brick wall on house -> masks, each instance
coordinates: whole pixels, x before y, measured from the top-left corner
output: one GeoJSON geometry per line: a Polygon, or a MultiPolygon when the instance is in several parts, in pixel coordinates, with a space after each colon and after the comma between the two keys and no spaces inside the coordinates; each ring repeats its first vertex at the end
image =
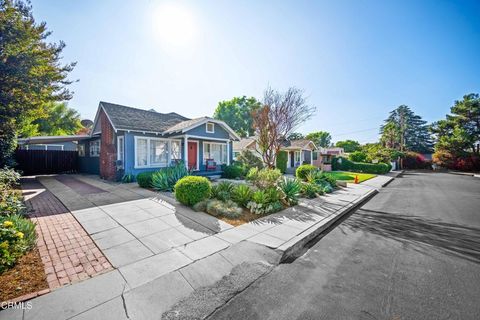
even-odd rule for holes
{"type": "Polygon", "coordinates": [[[111,180],[115,180],[116,176],[116,169],[115,165],[116,157],[115,136],[115,132],[103,110],[101,110],[99,115],[101,124],[101,135],[100,158],[100,177],[104,179],[111,180]]]}

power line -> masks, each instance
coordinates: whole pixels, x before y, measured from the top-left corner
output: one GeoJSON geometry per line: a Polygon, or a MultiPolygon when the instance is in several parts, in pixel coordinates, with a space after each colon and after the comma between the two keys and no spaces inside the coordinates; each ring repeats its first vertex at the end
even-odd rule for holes
{"type": "Polygon", "coordinates": [[[379,130],[379,127],[374,127],[376,128],[372,128],[359,130],[337,134],[332,133],[332,136],[342,136],[351,134],[355,133],[364,132],[375,130],[379,130]]]}

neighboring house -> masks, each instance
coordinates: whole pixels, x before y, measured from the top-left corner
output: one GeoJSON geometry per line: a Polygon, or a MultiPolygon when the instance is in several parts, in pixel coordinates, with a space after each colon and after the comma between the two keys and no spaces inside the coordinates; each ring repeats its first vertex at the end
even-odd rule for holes
{"type": "Polygon", "coordinates": [[[76,139],[80,137],[84,137],[86,138],[89,136],[35,136],[37,137],[22,138],[18,139],[18,145],[19,149],[28,150],[54,150],[73,151],[77,151],[77,141],[72,141],[72,138],[76,139]]]}
{"type": "MultiPolygon", "coordinates": [[[[302,164],[312,164],[326,171],[331,171],[331,163],[333,156],[344,156],[345,154],[344,149],[339,147],[323,148],[317,148],[312,140],[302,139],[297,140],[284,140],[281,150],[288,153],[287,172],[293,172],[295,168],[302,164]]],[[[234,160],[242,150],[250,150],[256,155],[261,158],[261,154],[257,151],[255,139],[253,136],[248,138],[244,138],[239,141],[235,141],[233,145],[234,160]]]]}
{"type": "MultiPolygon", "coordinates": [[[[314,150],[316,150],[316,146],[312,141],[304,139],[300,139],[298,140],[285,140],[282,144],[281,151],[284,151],[288,153],[287,169],[291,168],[295,168],[303,164],[310,164],[313,160],[314,150]]],[[[250,137],[248,138],[244,138],[239,141],[234,141],[233,146],[234,158],[236,158],[239,153],[244,150],[250,150],[256,155],[261,158],[261,154],[257,151],[255,138],[250,137]]]]}
{"type": "Polygon", "coordinates": [[[215,175],[221,173],[221,165],[230,163],[232,156],[232,141],[239,140],[238,136],[225,122],[206,117],[190,119],[173,112],[167,113],[162,113],[129,107],[105,102],[100,102],[89,139],[80,141],[78,146],[80,170],[84,172],[97,173],[104,179],[117,180],[124,174],[131,174],[135,175],[141,172],[157,170],[174,164],[179,161],[184,161],[187,166],[202,175],[215,175]]]}

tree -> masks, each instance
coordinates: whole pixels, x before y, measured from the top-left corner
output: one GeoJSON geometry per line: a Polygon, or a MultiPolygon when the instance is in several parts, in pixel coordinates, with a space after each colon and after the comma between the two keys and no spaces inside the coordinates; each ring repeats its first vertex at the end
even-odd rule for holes
{"type": "Polygon", "coordinates": [[[262,157],[264,164],[270,168],[274,168],[276,163],[276,159],[282,145],[283,140],[298,128],[301,124],[310,119],[316,109],[308,105],[302,91],[291,86],[284,94],[270,88],[264,91],[263,105],[258,109],[253,112],[253,125],[255,132],[255,136],[256,144],[262,157]]]}
{"type": "Polygon", "coordinates": [[[287,139],[290,140],[297,140],[304,139],[304,135],[302,133],[294,132],[290,134],[287,139]]]}
{"type": "Polygon", "coordinates": [[[37,24],[32,15],[30,6],[21,1],[0,0],[0,133],[0,167],[12,164],[12,156],[15,145],[15,136],[21,125],[25,123],[26,119],[42,116],[42,106],[50,102],[69,100],[73,94],[65,87],[72,82],[67,79],[67,75],[73,68],[75,63],[63,65],[60,62],[64,43],[54,44],[46,42],[46,38],[50,35],[44,22],[37,24]]]}
{"type": "Polygon", "coordinates": [[[431,129],[436,138],[436,150],[446,150],[458,155],[460,152],[471,152],[477,155],[480,155],[480,95],[471,93],[464,96],[462,101],[455,101],[454,106],[451,107],[451,114],[446,116],[446,120],[441,120],[433,123],[431,129]]]}
{"type": "Polygon", "coordinates": [[[235,97],[231,100],[218,102],[219,103],[214,113],[214,118],[220,120],[224,121],[238,134],[242,137],[252,136],[254,132],[252,124],[253,126],[252,112],[260,108],[261,104],[253,97],[248,98],[245,96],[240,97],[235,97]]]}
{"type": "Polygon", "coordinates": [[[354,162],[366,162],[367,158],[367,154],[365,152],[361,151],[355,151],[351,153],[350,152],[348,159],[354,162]]]}
{"type": "Polygon", "coordinates": [[[71,135],[76,134],[79,130],[83,128],[81,122],[79,113],[75,110],[67,106],[67,103],[51,102],[45,105],[43,115],[42,117],[32,119],[19,131],[19,135],[24,137],[50,135],[71,135]]]}
{"type": "Polygon", "coordinates": [[[381,142],[384,147],[389,148],[395,149],[396,148],[400,149],[401,131],[400,127],[394,122],[392,121],[388,121],[382,128],[382,135],[380,139],[381,142]]]}
{"type": "Polygon", "coordinates": [[[385,129],[389,132],[386,141],[391,143],[398,138],[398,141],[394,142],[399,144],[393,148],[397,148],[400,152],[411,151],[422,153],[428,153],[432,151],[433,145],[432,139],[427,122],[417,115],[406,105],[402,105],[390,112],[389,117],[385,120],[385,124],[381,128],[380,132],[383,137],[385,129]],[[395,131],[397,131],[398,135],[393,140],[395,131]]]}
{"type": "Polygon", "coordinates": [[[352,152],[359,151],[361,148],[361,146],[359,142],[358,141],[350,140],[343,140],[345,141],[340,141],[336,142],[335,146],[343,148],[346,153],[350,153],[352,152]]]}
{"type": "Polygon", "coordinates": [[[306,135],[306,139],[313,141],[317,147],[328,147],[331,145],[331,141],[332,137],[331,137],[330,133],[323,131],[316,131],[318,132],[313,132],[306,135]]]}

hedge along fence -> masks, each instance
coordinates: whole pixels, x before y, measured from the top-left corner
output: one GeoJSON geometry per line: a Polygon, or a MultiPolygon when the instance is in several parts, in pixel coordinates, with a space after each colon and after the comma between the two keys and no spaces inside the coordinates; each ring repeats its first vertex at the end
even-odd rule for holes
{"type": "Polygon", "coordinates": [[[385,174],[391,170],[391,165],[383,163],[374,164],[370,163],[364,163],[354,162],[344,158],[337,157],[333,157],[332,162],[332,169],[334,170],[359,172],[362,173],[381,174],[385,174]]]}
{"type": "Polygon", "coordinates": [[[288,157],[288,153],[284,151],[280,151],[277,156],[276,163],[276,168],[280,170],[283,173],[285,173],[287,168],[288,157]]]}

